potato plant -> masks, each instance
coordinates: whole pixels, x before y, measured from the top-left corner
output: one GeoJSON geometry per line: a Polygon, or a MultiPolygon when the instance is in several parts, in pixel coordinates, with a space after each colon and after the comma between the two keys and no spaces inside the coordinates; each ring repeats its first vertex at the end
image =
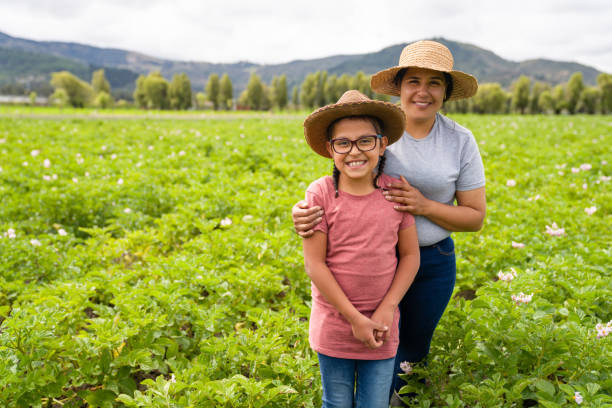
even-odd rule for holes
{"type": "MultiPolygon", "coordinates": [[[[317,358],[308,345],[310,283],[303,269],[300,238],[293,232],[290,210],[312,180],[330,172],[330,162],[311,153],[303,139],[302,118],[228,115],[205,120],[147,117],[27,119],[8,114],[0,118],[0,403],[1,407],[320,407],[321,395],[317,358]]],[[[483,116],[455,116],[455,120],[474,131],[486,166],[488,209],[484,228],[479,233],[455,233],[459,269],[455,294],[435,334],[428,362],[411,366],[403,396],[412,406],[511,407],[612,406],[612,333],[611,202],[612,122],[609,117],[483,116]]]]}

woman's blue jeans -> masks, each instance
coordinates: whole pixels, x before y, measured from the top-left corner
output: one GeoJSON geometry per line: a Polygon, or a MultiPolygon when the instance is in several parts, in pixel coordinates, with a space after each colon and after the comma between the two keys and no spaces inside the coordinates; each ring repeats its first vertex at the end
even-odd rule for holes
{"type": "Polygon", "coordinates": [[[449,237],[433,245],[420,248],[420,267],[413,283],[400,303],[400,340],[395,362],[393,386],[392,390],[398,391],[406,383],[396,375],[401,374],[400,363],[404,361],[412,362],[419,362],[427,356],[434,331],[450,299],[454,288],[456,276],[456,264],[453,240],[449,237]]]}
{"type": "Polygon", "coordinates": [[[336,358],[319,353],[318,354],[323,390],[323,403],[322,408],[389,408],[389,391],[393,378],[394,358],[382,360],[359,360],[336,358]]]}

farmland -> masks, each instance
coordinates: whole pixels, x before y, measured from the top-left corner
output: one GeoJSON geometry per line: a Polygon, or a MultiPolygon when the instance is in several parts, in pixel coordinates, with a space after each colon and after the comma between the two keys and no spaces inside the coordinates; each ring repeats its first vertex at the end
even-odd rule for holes
{"type": "MultiPolygon", "coordinates": [[[[289,210],[312,180],[330,172],[330,162],[311,153],[303,139],[300,117],[265,115],[170,119],[159,116],[137,118],[20,118],[7,111],[0,119],[0,406],[19,407],[317,407],[321,398],[317,359],[308,346],[310,283],[303,269],[300,238],[293,232],[289,210]]],[[[458,273],[455,294],[435,334],[428,366],[415,365],[405,390],[417,393],[416,406],[487,407],[572,406],[581,398],[583,407],[612,407],[612,338],[605,325],[612,320],[612,152],[612,118],[608,116],[493,116],[455,115],[454,119],[474,132],[484,159],[487,179],[487,217],[480,233],[455,233],[458,273]]]]}

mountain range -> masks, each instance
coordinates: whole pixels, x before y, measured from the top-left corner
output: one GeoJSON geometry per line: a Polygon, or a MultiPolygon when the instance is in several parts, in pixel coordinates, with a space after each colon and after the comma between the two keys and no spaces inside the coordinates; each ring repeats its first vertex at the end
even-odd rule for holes
{"type": "MultiPolygon", "coordinates": [[[[268,84],[275,75],[286,74],[289,89],[300,84],[308,73],[325,70],[331,75],[354,74],[360,70],[368,74],[396,65],[402,49],[407,43],[393,45],[376,52],[350,55],[339,55],[307,60],[296,60],[281,64],[256,64],[244,61],[233,63],[218,64],[205,62],[168,60],[126,50],[97,47],[71,42],[37,41],[14,37],[0,31],[0,89],[21,89],[25,92],[34,89],[42,94],[51,93],[49,82],[51,72],[66,70],[89,82],[92,72],[103,67],[114,93],[117,97],[130,98],[138,75],[158,70],[170,81],[173,74],[184,72],[189,76],[195,93],[203,89],[209,76],[214,73],[221,75],[227,73],[233,82],[235,98],[244,89],[252,72],[256,73],[268,84]]],[[[506,88],[522,74],[535,80],[555,84],[566,82],[574,72],[582,72],[585,84],[595,85],[599,71],[595,68],[574,62],[534,59],[517,62],[505,59],[488,50],[469,44],[441,38],[432,38],[448,46],[453,54],[455,62],[454,68],[475,75],[480,83],[497,82],[506,88]]]]}

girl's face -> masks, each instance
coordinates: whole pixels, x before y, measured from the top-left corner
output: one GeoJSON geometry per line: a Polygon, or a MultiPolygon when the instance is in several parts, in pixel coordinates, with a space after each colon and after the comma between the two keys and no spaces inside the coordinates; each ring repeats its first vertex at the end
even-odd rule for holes
{"type": "MultiPolygon", "coordinates": [[[[355,144],[350,145],[351,150],[346,153],[337,153],[332,147],[331,143],[327,141],[327,148],[333,159],[336,166],[341,174],[352,179],[366,179],[371,182],[373,173],[378,163],[379,157],[383,155],[387,144],[387,139],[384,135],[381,139],[376,138],[374,149],[363,152],[359,150],[355,144]]],[[[346,139],[350,141],[356,141],[361,138],[367,136],[376,136],[377,132],[371,122],[365,119],[353,118],[347,118],[336,122],[333,129],[332,141],[340,139],[346,139]]]]}
{"type": "Polygon", "coordinates": [[[436,114],[442,106],[446,89],[446,85],[444,76],[441,72],[433,70],[413,67],[406,70],[402,79],[400,90],[400,96],[401,106],[406,116],[407,120],[418,121],[424,121],[433,120],[436,114]]]}

